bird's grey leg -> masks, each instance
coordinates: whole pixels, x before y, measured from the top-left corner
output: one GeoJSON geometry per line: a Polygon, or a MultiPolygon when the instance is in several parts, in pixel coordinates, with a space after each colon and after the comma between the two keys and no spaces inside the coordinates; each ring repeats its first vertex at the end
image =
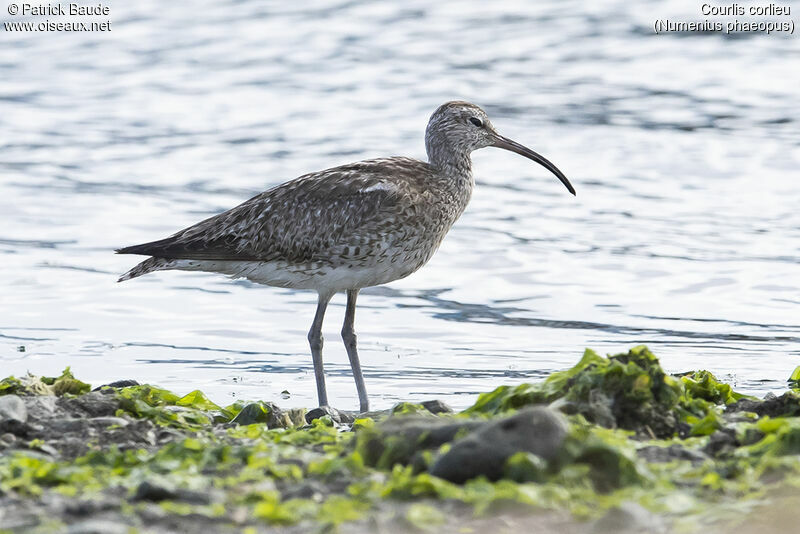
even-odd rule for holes
{"type": "Polygon", "coordinates": [[[357,350],[357,337],[354,331],[354,322],[356,306],[356,301],[359,291],[358,289],[347,290],[347,305],[343,327],[341,333],[350,362],[355,381],[360,403],[360,411],[363,413],[369,411],[368,399],[357,350]]]}
{"type": "Polygon", "coordinates": [[[319,293],[317,310],[311,328],[308,334],[308,338],[311,350],[318,395],[319,406],[324,406],[328,405],[322,356],[323,338],[321,330],[325,312],[328,304],[332,296],[332,293],[319,293]]]}

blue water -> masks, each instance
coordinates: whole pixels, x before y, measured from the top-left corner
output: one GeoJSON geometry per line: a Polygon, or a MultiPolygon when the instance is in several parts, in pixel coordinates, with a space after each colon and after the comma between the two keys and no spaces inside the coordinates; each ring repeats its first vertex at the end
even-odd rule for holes
{"type": "MultiPolygon", "coordinates": [[[[362,292],[356,323],[368,389],[375,408],[389,407],[395,401],[440,398],[459,408],[498,385],[534,381],[576,362],[586,346],[608,353],[647,343],[670,372],[707,368],[742,391],[758,395],[781,390],[800,357],[800,132],[797,111],[800,96],[799,37],[755,34],[653,35],[654,18],[702,19],[695,6],[680,2],[461,2],[318,2],[313,5],[249,1],[141,2],[111,3],[112,32],[16,33],[0,30],[0,374],[57,374],[66,366],[95,384],[123,377],[152,382],[184,393],[199,387],[221,403],[237,398],[277,400],[283,406],[311,406],[316,398],[306,334],[314,312],[315,295],[230,281],[218,275],[178,272],[158,273],[118,285],[114,280],[138,258],[112,254],[114,248],[160,238],[300,174],[360,159],[396,154],[424,158],[423,132],[431,111],[448,99],[468,99],[485,107],[500,132],[546,155],[567,174],[579,193],[574,199],[546,170],[508,152],[488,148],[473,155],[478,186],[468,209],[428,266],[406,279],[362,292]]],[[[335,406],[354,409],[358,401],[339,333],[345,297],[335,297],[324,327],[329,394],[335,406]]]]}

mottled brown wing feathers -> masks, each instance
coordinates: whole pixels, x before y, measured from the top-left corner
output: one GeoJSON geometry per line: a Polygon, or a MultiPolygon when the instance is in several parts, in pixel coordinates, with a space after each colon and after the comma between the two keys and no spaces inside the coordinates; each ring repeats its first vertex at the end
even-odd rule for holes
{"type": "Polygon", "coordinates": [[[174,259],[258,261],[282,260],[294,263],[321,260],[335,246],[345,240],[354,240],[356,246],[378,230],[377,226],[391,223],[393,212],[408,190],[408,177],[420,178],[428,168],[426,163],[405,158],[390,158],[382,160],[369,160],[303,176],[264,192],[229,210],[183,230],[168,238],[117,250],[122,254],[139,254],[174,259]]]}

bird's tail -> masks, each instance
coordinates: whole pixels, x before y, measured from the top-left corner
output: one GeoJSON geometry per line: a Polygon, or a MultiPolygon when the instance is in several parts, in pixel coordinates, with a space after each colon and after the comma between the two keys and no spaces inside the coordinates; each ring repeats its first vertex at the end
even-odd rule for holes
{"type": "Polygon", "coordinates": [[[137,265],[119,278],[117,282],[121,282],[135,278],[153,271],[170,269],[175,267],[176,260],[154,257],[150,257],[137,265]]]}

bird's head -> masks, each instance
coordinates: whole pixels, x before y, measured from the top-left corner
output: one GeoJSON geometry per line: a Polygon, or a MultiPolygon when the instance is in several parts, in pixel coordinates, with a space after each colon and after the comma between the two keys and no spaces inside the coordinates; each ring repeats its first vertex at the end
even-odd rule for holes
{"type": "Polygon", "coordinates": [[[529,158],[551,171],[568,189],[575,196],[575,191],[567,178],[557,167],[544,157],[522,145],[499,134],[495,129],[484,110],[472,103],[461,101],[451,101],[440,106],[432,115],[427,126],[425,139],[427,152],[431,163],[438,161],[446,161],[450,156],[469,155],[472,151],[491,146],[505,149],[529,158]]]}

